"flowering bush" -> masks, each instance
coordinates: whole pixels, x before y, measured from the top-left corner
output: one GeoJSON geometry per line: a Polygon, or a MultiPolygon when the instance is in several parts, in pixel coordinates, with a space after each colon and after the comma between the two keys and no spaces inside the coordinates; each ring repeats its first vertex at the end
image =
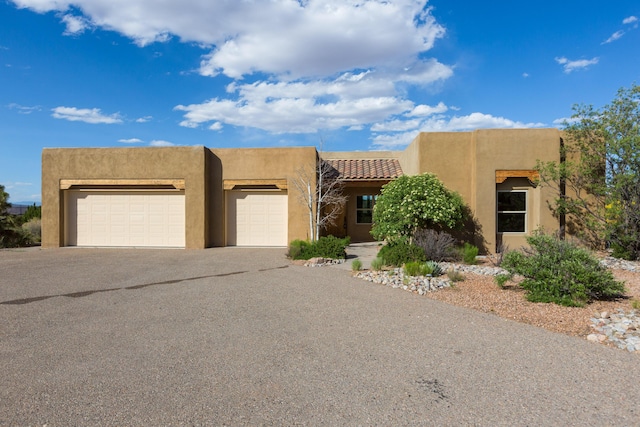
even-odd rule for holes
{"type": "Polygon", "coordinates": [[[391,241],[405,239],[411,237],[416,230],[426,228],[447,228],[451,229],[459,227],[464,219],[464,204],[460,195],[447,189],[435,175],[427,173],[413,176],[403,176],[383,186],[381,193],[376,202],[373,214],[373,223],[371,234],[377,239],[391,241]]]}

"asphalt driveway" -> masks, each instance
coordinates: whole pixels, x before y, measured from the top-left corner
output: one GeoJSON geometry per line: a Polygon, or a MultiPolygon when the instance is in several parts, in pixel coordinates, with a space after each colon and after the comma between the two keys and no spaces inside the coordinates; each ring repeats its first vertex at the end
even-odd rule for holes
{"type": "Polygon", "coordinates": [[[172,250],[40,249],[0,251],[0,425],[20,426],[121,425],[638,425],[640,418],[639,356],[446,304],[352,278],[348,271],[336,267],[310,268],[290,265],[281,249],[248,249],[220,248],[200,251],[172,250]]]}

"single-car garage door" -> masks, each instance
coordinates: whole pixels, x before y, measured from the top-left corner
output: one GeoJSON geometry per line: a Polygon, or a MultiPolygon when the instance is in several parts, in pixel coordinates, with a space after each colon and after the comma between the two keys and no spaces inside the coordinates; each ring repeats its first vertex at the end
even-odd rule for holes
{"type": "Polygon", "coordinates": [[[288,200],[286,191],[228,191],[227,196],[227,244],[231,246],[287,246],[288,228],[288,200]]]}
{"type": "Polygon", "coordinates": [[[66,191],[66,209],[65,214],[66,246],[161,247],[185,247],[185,197],[183,191],[113,191],[66,191]]]}

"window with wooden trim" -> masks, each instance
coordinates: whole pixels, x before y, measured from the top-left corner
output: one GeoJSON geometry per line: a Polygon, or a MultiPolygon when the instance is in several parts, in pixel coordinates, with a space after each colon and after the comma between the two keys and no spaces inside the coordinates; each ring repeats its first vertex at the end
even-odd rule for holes
{"type": "Polygon", "coordinates": [[[527,233],[527,190],[499,190],[497,193],[497,233],[527,233]]]}
{"type": "Polygon", "coordinates": [[[370,224],[374,221],[372,220],[373,214],[373,208],[378,195],[359,195],[356,199],[356,224],[370,224]]]}

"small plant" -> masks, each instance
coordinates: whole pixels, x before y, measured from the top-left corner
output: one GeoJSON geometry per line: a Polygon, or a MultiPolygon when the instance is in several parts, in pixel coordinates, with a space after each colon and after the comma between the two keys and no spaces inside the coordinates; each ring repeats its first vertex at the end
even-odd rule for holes
{"type": "Polygon", "coordinates": [[[410,276],[424,276],[430,274],[430,270],[427,268],[426,264],[418,262],[407,262],[404,267],[404,271],[405,275],[410,276]]]}
{"type": "Polygon", "coordinates": [[[508,274],[500,274],[496,276],[495,277],[495,281],[498,286],[502,289],[504,289],[506,284],[512,277],[512,275],[508,274]]]}
{"type": "Polygon", "coordinates": [[[403,241],[398,241],[393,243],[390,243],[382,247],[378,254],[378,257],[382,258],[385,264],[398,267],[409,262],[422,262],[427,260],[423,250],[414,244],[403,241]]]}
{"type": "Polygon", "coordinates": [[[464,281],[465,279],[464,275],[459,271],[457,270],[451,269],[447,271],[447,275],[450,281],[455,283],[458,282],[464,281]]]}
{"type": "Polygon", "coordinates": [[[384,262],[382,258],[378,257],[371,261],[371,269],[377,271],[381,270],[383,267],[384,266],[384,262]]]}
{"type": "Polygon", "coordinates": [[[428,274],[430,274],[435,277],[442,275],[443,273],[442,267],[435,261],[431,260],[430,260],[426,262],[426,266],[432,271],[428,274]]]}
{"type": "Polygon", "coordinates": [[[362,262],[358,259],[356,259],[352,261],[351,266],[352,271],[356,272],[361,270],[362,268],[362,262]]]}
{"type": "Polygon", "coordinates": [[[33,218],[26,222],[22,225],[22,229],[26,231],[29,235],[32,243],[39,243],[41,240],[41,218],[33,218]]]}
{"type": "Polygon", "coordinates": [[[640,300],[636,299],[633,299],[631,302],[631,304],[632,308],[636,310],[640,310],[640,300]]]}
{"type": "Polygon", "coordinates": [[[413,237],[413,242],[423,250],[427,259],[439,262],[444,261],[453,261],[457,260],[458,256],[455,249],[456,241],[451,235],[443,231],[439,232],[432,229],[423,229],[417,231],[413,237]]]}
{"type": "Polygon", "coordinates": [[[475,265],[477,262],[477,257],[479,250],[479,248],[467,242],[466,241],[461,249],[462,258],[464,263],[470,265],[475,265]]]}
{"type": "Polygon", "coordinates": [[[540,233],[526,238],[531,248],[524,251],[510,251],[505,256],[501,266],[511,274],[523,275],[524,279],[519,285],[527,291],[527,300],[534,302],[551,302],[566,306],[582,306],[593,300],[614,298],[620,296],[625,292],[623,283],[615,280],[611,272],[601,265],[598,259],[588,251],[568,242],[540,233]]]}

